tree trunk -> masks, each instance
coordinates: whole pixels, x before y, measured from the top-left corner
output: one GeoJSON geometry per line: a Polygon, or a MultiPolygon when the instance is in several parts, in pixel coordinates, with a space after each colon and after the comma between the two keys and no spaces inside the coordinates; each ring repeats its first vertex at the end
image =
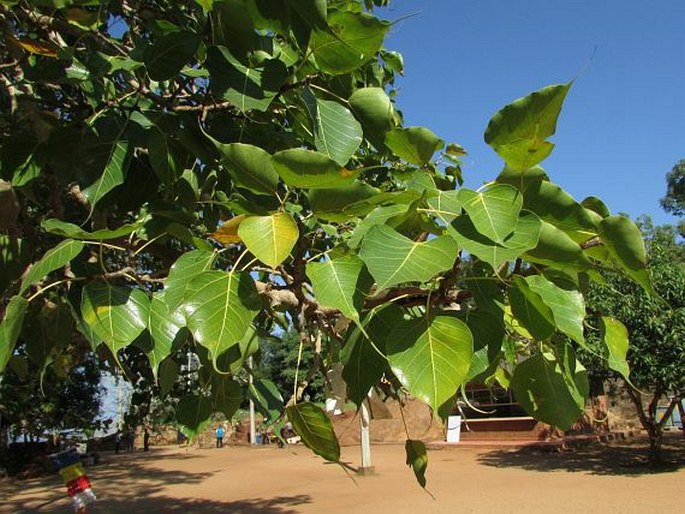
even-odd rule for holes
{"type": "Polygon", "coordinates": [[[681,429],[683,437],[685,438],[685,409],[683,405],[683,400],[682,396],[675,396],[678,398],[677,407],[680,415],[681,425],[681,429]]]}
{"type": "Polygon", "coordinates": [[[663,425],[656,422],[656,406],[662,393],[658,389],[654,394],[646,412],[643,405],[641,394],[637,391],[629,387],[627,391],[636,408],[637,413],[643,428],[647,433],[649,440],[649,459],[650,463],[655,464],[661,463],[661,449],[663,434],[663,425]]]}

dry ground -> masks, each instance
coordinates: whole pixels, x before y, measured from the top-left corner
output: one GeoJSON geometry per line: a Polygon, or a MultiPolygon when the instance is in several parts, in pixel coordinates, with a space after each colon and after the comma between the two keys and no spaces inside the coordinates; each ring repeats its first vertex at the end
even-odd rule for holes
{"type": "MultiPolygon", "coordinates": [[[[455,448],[429,451],[428,487],[434,499],[417,485],[411,472],[404,464],[403,445],[377,445],[372,448],[376,475],[351,478],[339,466],[325,463],[301,446],[284,449],[271,448],[227,447],[223,449],[153,449],[148,453],[104,455],[102,464],[88,469],[99,502],[88,513],[244,513],[249,514],[346,513],[403,514],[471,512],[476,513],[634,513],[681,512],[685,499],[685,443],[678,437],[669,439],[669,458],[676,463],[655,471],[646,466],[637,440],[606,446],[595,445],[563,453],[526,449],[519,450],[455,448]]],[[[0,513],[71,513],[63,484],[56,474],[42,479],[0,482],[0,513]]],[[[358,448],[345,447],[342,459],[354,466],[358,463],[358,448]]]]}

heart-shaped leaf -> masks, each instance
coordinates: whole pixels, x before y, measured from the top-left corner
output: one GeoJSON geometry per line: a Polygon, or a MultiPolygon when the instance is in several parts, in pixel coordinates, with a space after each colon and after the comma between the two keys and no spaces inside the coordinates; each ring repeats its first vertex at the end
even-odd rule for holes
{"type": "Polygon", "coordinates": [[[550,308],[544,301],[540,294],[532,289],[528,282],[522,276],[515,276],[508,290],[508,295],[512,313],[525,329],[532,335],[535,340],[544,340],[551,336],[554,332],[556,327],[553,314],[550,308]]]}
{"type": "Polygon", "coordinates": [[[512,261],[538,246],[542,222],[536,215],[523,210],[514,231],[503,244],[499,244],[484,236],[476,230],[469,216],[463,215],[458,216],[448,227],[448,233],[458,242],[459,246],[496,269],[504,262],[512,261]]]}
{"type": "Polygon", "coordinates": [[[311,281],[314,292],[318,303],[323,306],[338,309],[343,315],[359,324],[360,320],[359,313],[372,282],[367,273],[362,273],[364,265],[363,261],[353,254],[323,262],[312,262],[307,265],[306,272],[311,281]]]}
{"type": "Polygon", "coordinates": [[[115,355],[121,349],[132,343],[147,326],[149,317],[150,301],[146,294],[141,290],[118,286],[113,286],[108,283],[100,282],[93,282],[86,285],[82,291],[81,312],[84,321],[92,332],[108,346],[115,355]]]}
{"type": "Polygon", "coordinates": [[[215,252],[200,250],[196,250],[185,253],[180,257],[176,261],[171,267],[165,285],[165,300],[171,312],[175,310],[183,301],[187,293],[189,284],[198,274],[211,269],[217,256],[215,252]]]}
{"type": "Polygon", "coordinates": [[[638,284],[648,293],[654,296],[658,296],[652,285],[650,276],[646,268],[646,254],[642,234],[635,224],[626,217],[615,215],[603,219],[599,226],[601,239],[610,254],[630,278],[638,284]]]}
{"type": "Polygon", "coordinates": [[[575,382],[576,376],[564,369],[552,354],[545,353],[536,355],[518,364],[515,369],[510,385],[518,402],[529,414],[537,419],[567,431],[583,412],[584,400],[575,382]]]}
{"type": "Polygon", "coordinates": [[[300,148],[296,148],[278,152],[272,156],[272,163],[276,171],[287,185],[295,187],[312,189],[317,188],[332,188],[351,184],[354,180],[355,174],[348,171],[322,153],[300,148]]]}
{"type": "Polygon", "coordinates": [[[77,256],[83,250],[84,246],[83,242],[68,239],[62,242],[55,247],[47,251],[41,259],[33,265],[24,278],[19,292],[22,293],[31,285],[41,280],[47,275],[53,271],[64,266],[77,256]]]}
{"type": "Polygon", "coordinates": [[[278,189],[279,177],[271,162],[271,155],[261,148],[252,145],[239,143],[223,144],[214,141],[215,145],[222,155],[222,163],[238,186],[245,188],[257,194],[272,194],[278,189]]]}
{"type": "Polygon", "coordinates": [[[323,100],[316,97],[309,88],[305,88],[302,97],[312,120],[316,149],[326,155],[341,166],[345,165],[358,149],[363,139],[362,127],[347,108],[335,101],[323,100]]]}
{"type": "Polygon", "coordinates": [[[212,374],[212,389],[213,411],[223,413],[226,419],[230,420],[235,413],[240,407],[243,400],[242,390],[240,384],[228,376],[224,375],[212,374]]]}
{"type": "Polygon", "coordinates": [[[436,196],[427,199],[426,201],[429,207],[428,212],[438,218],[446,224],[450,223],[462,213],[462,206],[461,201],[457,198],[461,191],[438,191],[436,196]]]}
{"type": "Polygon", "coordinates": [[[215,367],[217,358],[240,340],[248,330],[253,319],[262,306],[251,276],[247,273],[212,271],[204,271],[193,278],[187,289],[195,292],[183,301],[183,309],[186,316],[187,326],[197,343],[208,349],[215,367]]]}
{"type": "Polygon", "coordinates": [[[551,310],[554,322],[558,330],[565,334],[582,346],[586,345],[583,333],[583,323],[585,316],[585,302],[581,292],[574,289],[563,289],[540,275],[535,275],[524,278],[531,290],[538,294],[546,306],[551,310]]]}
{"type": "Polygon", "coordinates": [[[304,402],[289,406],[286,410],[288,418],[292,424],[294,429],[299,436],[304,444],[318,455],[331,462],[339,462],[340,458],[340,447],[331,421],[326,414],[321,408],[310,402],[304,402]]]}
{"type": "Polygon", "coordinates": [[[484,136],[485,142],[491,146],[511,167],[520,170],[525,170],[539,163],[551,153],[554,145],[545,139],[555,134],[557,121],[565,98],[570,88],[571,82],[566,84],[548,86],[520,99],[516,100],[499,111],[493,116],[489,123],[484,136]]]}
{"type": "Polygon", "coordinates": [[[373,226],[364,237],[359,255],[365,263],[377,283],[378,289],[383,289],[405,282],[426,282],[441,272],[449,270],[452,266],[457,256],[457,244],[451,237],[443,236],[424,242],[415,242],[397,232],[386,225],[373,226]]]}
{"type": "Polygon", "coordinates": [[[363,128],[364,135],[377,149],[382,151],[384,147],[385,135],[393,128],[394,118],[394,108],[392,102],[384,89],[376,87],[365,88],[357,89],[349,98],[350,105],[356,117],[360,121],[363,128]]]}
{"type": "Polygon", "coordinates": [[[418,165],[423,165],[429,163],[434,153],[444,147],[444,141],[439,138],[429,129],[422,127],[409,127],[407,128],[397,128],[393,129],[387,133],[385,141],[386,146],[395,154],[409,162],[418,165]]]}
{"type": "Polygon", "coordinates": [[[426,403],[436,412],[442,404],[451,398],[466,379],[471,363],[473,348],[473,337],[465,323],[451,316],[440,315],[430,319],[419,317],[397,323],[386,341],[388,358],[393,372],[401,383],[412,395],[426,403]]]}
{"type": "Polygon", "coordinates": [[[195,395],[188,395],[182,397],[176,407],[176,420],[182,433],[190,439],[194,438],[202,432],[210,422],[213,408],[212,401],[210,397],[195,395]]]}
{"type": "Polygon", "coordinates": [[[504,184],[497,184],[480,193],[464,188],[460,190],[457,197],[462,206],[469,216],[471,221],[478,232],[497,243],[504,244],[505,240],[515,229],[519,220],[519,216],[523,203],[523,197],[514,187],[504,184]]]}
{"type": "Polygon", "coordinates": [[[328,22],[329,30],[313,30],[310,45],[310,50],[314,56],[319,67],[323,71],[334,75],[347,73],[359,68],[374,57],[381,48],[384,36],[390,26],[388,22],[382,21],[367,13],[357,13],[349,11],[334,11],[328,14],[328,22]]]}
{"type": "Polygon", "coordinates": [[[239,236],[253,255],[266,264],[274,268],[281,264],[290,254],[299,237],[299,229],[293,218],[288,213],[280,212],[270,216],[252,216],[243,220],[238,229],[239,236]]]}
{"type": "Polygon", "coordinates": [[[154,377],[157,378],[158,369],[160,364],[166,357],[170,355],[177,339],[182,328],[185,327],[185,319],[181,311],[178,310],[170,311],[162,293],[153,294],[150,305],[148,324],[148,330],[152,339],[153,344],[150,351],[146,352],[154,377]]]}

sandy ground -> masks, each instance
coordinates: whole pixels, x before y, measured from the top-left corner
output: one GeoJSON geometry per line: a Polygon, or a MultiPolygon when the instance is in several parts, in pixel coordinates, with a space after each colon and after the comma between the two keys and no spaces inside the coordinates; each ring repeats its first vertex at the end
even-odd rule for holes
{"type": "MultiPolygon", "coordinates": [[[[656,471],[644,465],[641,448],[636,440],[609,447],[596,445],[564,453],[526,449],[451,448],[429,451],[428,488],[433,497],[422,490],[404,463],[403,445],[375,445],[372,452],[375,475],[350,478],[340,466],[326,463],[303,447],[277,448],[228,447],[220,449],[153,448],[150,452],[118,455],[104,454],[101,464],[87,469],[99,501],[88,513],[249,513],[272,514],[317,513],[498,513],[653,513],[682,512],[685,501],[685,442],[671,438],[669,458],[677,463],[656,471]]],[[[71,512],[65,490],[57,474],[40,479],[0,482],[0,513],[71,512]]],[[[358,448],[343,448],[343,460],[353,466],[359,464],[358,448]]]]}

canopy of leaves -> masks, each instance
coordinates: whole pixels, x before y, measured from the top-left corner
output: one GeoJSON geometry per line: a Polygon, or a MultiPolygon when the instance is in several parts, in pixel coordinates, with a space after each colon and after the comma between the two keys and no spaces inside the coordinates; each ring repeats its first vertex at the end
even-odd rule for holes
{"type": "MultiPolygon", "coordinates": [[[[306,443],[327,459],[338,460],[336,436],[313,405],[298,406],[304,391],[342,359],[354,401],[360,402],[376,380],[392,394],[409,391],[439,412],[476,368],[484,381],[520,377],[521,391],[535,391],[531,411],[548,422],[567,427],[586,393],[565,359],[547,360],[555,333],[567,334],[581,344],[584,307],[581,284],[599,268],[611,264],[649,291],[645,251],[633,222],[597,207],[601,202],[578,203],[538,166],[554,150],[550,138],[572,83],[545,87],[504,107],[492,117],[484,138],[504,160],[505,169],[485,190],[461,189],[460,145],[445,142],[429,128],[406,125],[396,104],[395,74],[403,72],[402,57],[383,47],[391,23],[377,14],[388,0],[122,2],[0,2],[4,43],[1,47],[0,256],[0,373],[16,373],[27,360],[50,354],[62,343],[47,336],[36,349],[31,328],[45,325],[49,335],[59,322],[43,308],[57,303],[70,321],[64,333],[79,351],[97,355],[102,366],[122,365],[129,380],[150,379],[149,396],[176,395],[176,422],[195,435],[215,412],[230,413],[241,394],[260,395],[244,385],[259,367],[248,365],[261,340],[279,341],[299,333],[286,369],[271,373],[282,392],[295,391],[286,411],[307,434],[306,443]],[[568,409],[537,408],[563,397],[568,409]],[[534,382],[553,369],[560,380],[534,382]],[[478,320],[488,319],[496,331],[479,328],[478,320]],[[518,362],[539,363],[515,373],[518,362]]],[[[421,443],[412,440],[407,457],[422,484],[427,462],[421,443]]]]}

